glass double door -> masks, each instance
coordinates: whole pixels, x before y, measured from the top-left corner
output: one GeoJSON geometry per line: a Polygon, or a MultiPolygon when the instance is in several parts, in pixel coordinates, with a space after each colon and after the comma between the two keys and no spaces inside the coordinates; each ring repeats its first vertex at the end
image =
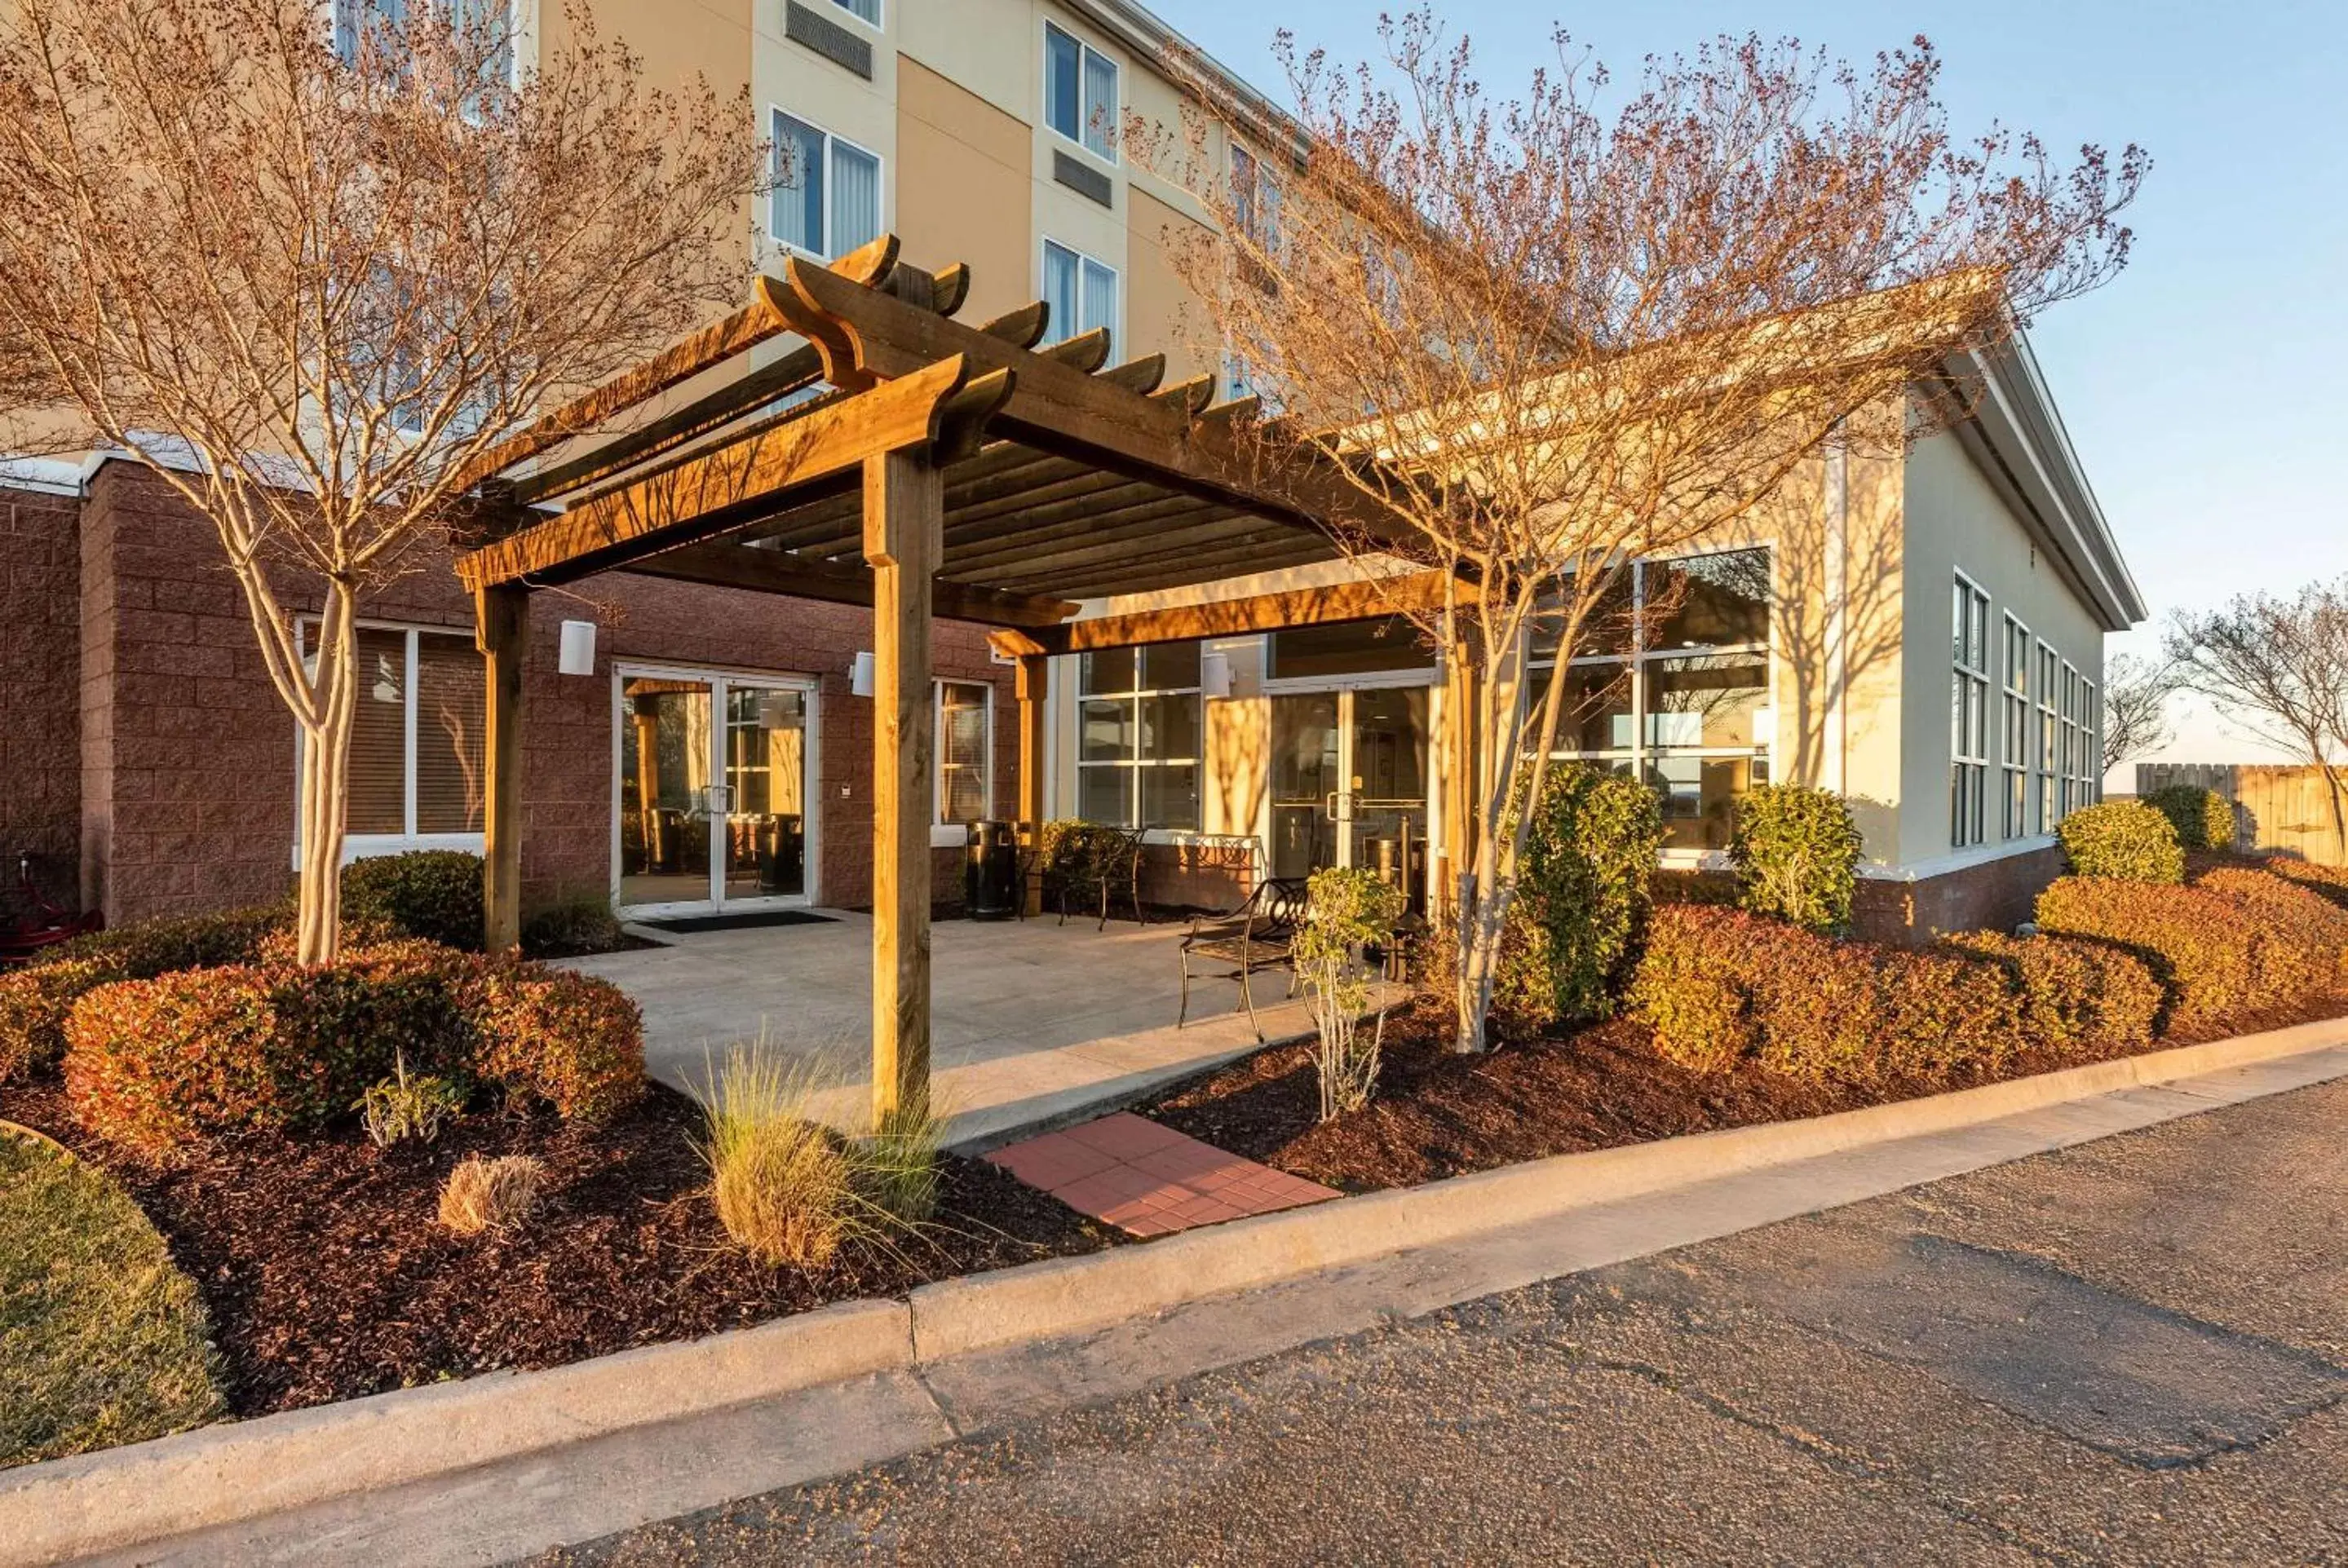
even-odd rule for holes
{"type": "Polygon", "coordinates": [[[636,913],[688,913],[808,901],[810,861],[809,689],[734,677],[622,670],[619,679],[618,904],[636,913]]]}
{"type": "Polygon", "coordinates": [[[1332,866],[1365,867],[1404,889],[1412,907],[1423,908],[1426,864],[1429,688],[1418,686],[1282,693],[1272,697],[1271,855],[1273,876],[1292,878],[1332,866]]]}

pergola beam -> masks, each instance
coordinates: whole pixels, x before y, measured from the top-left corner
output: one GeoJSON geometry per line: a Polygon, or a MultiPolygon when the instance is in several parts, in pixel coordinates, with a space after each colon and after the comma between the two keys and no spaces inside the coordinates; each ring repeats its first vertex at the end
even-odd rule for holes
{"type": "MultiPolygon", "coordinates": [[[[864,567],[800,558],[782,550],[712,541],[666,550],[619,569],[629,573],[868,608],[875,603],[874,574],[864,567]]],[[[1080,608],[1075,601],[1004,594],[988,589],[939,579],[932,588],[932,610],[935,617],[996,626],[1048,628],[1069,620],[1080,608]]]]}
{"type": "MultiPolygon", "coordinates": [[[[1086,618],[1047,628],[1007,630],[989,634],[994,648],[1006,657],[1021,658],[1106,650],[1368,620],[1401,613],[1429,613],[1446,604],[1444,573],[1425,570],[1372,581],[1359,580],[1144,612],[1086,618]]],[[[1473,588],[1460,583],[1453,591],[1461,600],[1473,595],[1473,588]]]]}

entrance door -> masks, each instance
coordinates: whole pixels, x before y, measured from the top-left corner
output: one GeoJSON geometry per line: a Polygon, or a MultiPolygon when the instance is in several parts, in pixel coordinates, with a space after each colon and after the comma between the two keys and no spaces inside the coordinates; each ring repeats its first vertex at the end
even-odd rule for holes
{"type": "Polygon", "coordinates": [[[1272,699],[1272,860],[1273,876],[1292,878],[1329,866],[1365,866],[1405,890],[1414,908],[1424,905],[1427,822],[1428,689],[1423,685],[1278,694],[1272,699]]]}
{"type": "Polygon", "coordinates": [[[619,676],[618,903],[633,914],[689,913],[808,902],[809,846],[808,692],[805,687],[712,674],[623,670],[619,676]]]}

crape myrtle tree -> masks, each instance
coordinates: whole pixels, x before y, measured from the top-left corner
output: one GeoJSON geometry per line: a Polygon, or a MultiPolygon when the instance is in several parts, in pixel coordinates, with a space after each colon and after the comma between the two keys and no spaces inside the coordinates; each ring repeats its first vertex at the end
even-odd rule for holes
{"type": "Polygon", "coordinates": [[[2217,610],[2173,612],[2164,632],[2164,646],[2180,686],[2213,702],[2219,712],[2320,774],[2325,784],[2335,843],[2348,864],[2348,579],[2310,585],[2288,599],[2268,594],[2239,596],[2217,610]]]}
{"type": "Polygon", "coordinates": [[[1935,97],[1941,64],[1925,39],[1853,69],[1786,43],[1723,39],[1684,57],[1647,60],[1624,94],[1560,31],[1557,61],[1504,102],[1478,82],[1469,46],[1423,9],[1381,25],[1386,58],[1344,70],[1280,38],[1292,119],[1240,102],[1192,68],[1180,127],[1131,128],[1146,156],[1196,193],[1214,222],[1173,249],[1209,345],[1226,351],[1271,415],[1251,426],[1269,483],[1297,438],[1317,443],[1377,526],[1339,530],[1351,555],[1440,569],[1455,589],[1432,610],[1395,605],[1470,672],[1454,679],[1478,740],[1447,904],[1457,942],[1457,1046],[1479,1050],[1519,864],[1568,699],[1565,660],[1536,678],[1526,661],[1532,643],[1595,652],[1618,645],[1629,563],[1731,535],[1832,442],[1896,450],[1968,408],[1967,354],[1995,354],[2042,308],[2104,282],[2126,261],[2130,233],[2116,222],[2148,166],[2143,153],[2086,148],[2069,161],[2000,128],[1961,140],[1935,97]]]}
{"type": "Polygon", "coordinates": [[[141,463],[211,523],[247,610],[269,679],[303,735],[298,956],[314,964],[335,955],[349,745],[361,679],[355,627],[369,591],[423,563],[467,507],[485,455],[520,422],[633,364],[744,294],[750,197],[767,176],[747,99],[723,102],[705,82],[653,90],[629,51],[573,15],[560,45],[520,59],[499,6],[289,0],[18,0],[0,36],[0,451],[113,448],[141,463]]]}
{"type": "Polygon", "coordinates": [[[2173,661],[2124,654],[2116,654],[2106,663],[2102,707],[2102,770],[2106,774],[2128,760],[2164,746],[2172,733],[2167,705],[2179,689],[2179,675],[2173,661]]]}

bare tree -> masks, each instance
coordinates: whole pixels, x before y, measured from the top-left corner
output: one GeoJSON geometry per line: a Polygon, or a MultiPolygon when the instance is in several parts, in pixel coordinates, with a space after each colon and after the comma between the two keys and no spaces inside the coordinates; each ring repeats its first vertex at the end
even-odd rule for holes
{"type": "Polygon", "coordinates": [[[366,593],[418,563],[464,503],[488,452],[521,420],[638,361],[740,296],[747,281],[747,199],[766,177],[747,101],[722,102],[705,82],[679,91],[647,90],[635,57],[573,17],[569,45],[518,65],[499,6],[391,6],[339,33],[318,0],[19,0],[0,45],[0,365],[15,376],[8,446],[109,446],[139,458],[212,525],[245,602],[270,680],[304,734],[299,956],[317,963],[336,951],[348,752],[357,680],[355,625],[366,593]]]}
{"type": "Polygon", "coordinates": [[[2172,735],[2167,704],[2178,690],[2178,676],[2174,661],[2148,660],[2119,653],[2106,662],[2102,709],[2102,770],[2107,774],[2126,761],[2162,747],[2172,735]]]}
{"type": "Polygon", "coordinates": [[[2125,262],[2130,234],[2114,218],[2134,197],[2147,160],[2087,148],[2066,168],[2028,137],[1953,138],[1934,95],[1940,63],[1924,39],[1855,72],[1786,44],[1725,38],[1689,57],[1650,61],[1620,108],[1602,115],[1608,77],[1558,33],[1559,65],[1534,74],[1524,97],[1496,103],[1475,78],[1470,50],[1422,10],[1384,26],[1387,61],[1344,72],[1281,39],[1296,123],[1272,123],[1192,71],[1182,130],[1136,139],[1200,195],[1215,228],[1177,249],[1178,266],[1202,303],[1206,342],[1224,345],[1278,417],[1260,425],[1266,457],[1298,435],[1318,440],[1370,518],[1348,551],[1440,569],[1457,586],[1448,603],[1414,617],[1436,645],[1477,661],[1462,690],[1478,738],[1467,845],[1455,845],[1458,1047],[1478,1050],[1527,824],[1567,702],[1564,659],[1535,682],[1526,658],[1532,642],[1594,653],[1630,563],[1733,534],[1831,445],[1892,453],[1968,407],[1959,356],[1996,354],[2039,309],[2102,282],[2125,262]]]}
{"type": "Polygon", "coordinates": [[[2239,596],[2219,610],[2172,613],[2163,641],[2181,686],[2207,698],[2260,738],[2319,771],[2325,782],[2334,833],[2344,859],[2348,857],[2348,806],[2343,806],[2343,776],[2348,776],[2348,577],[2336,583],[2310,585],[2287,600],[2266,595],[2239,596]]]}

